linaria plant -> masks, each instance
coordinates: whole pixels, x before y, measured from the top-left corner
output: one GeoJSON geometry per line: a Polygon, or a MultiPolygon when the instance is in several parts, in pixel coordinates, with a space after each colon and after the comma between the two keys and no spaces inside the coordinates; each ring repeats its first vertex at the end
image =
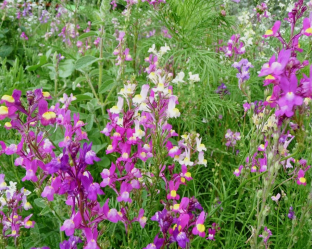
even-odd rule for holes
{"type": "Polygon", "coordinates": [[[312,1],[180,0],[67,0],[35,1],[5,0],[0,6],[0,225],[0,248],[12,249],[139,248],[153,249],[196,248],[311,248],[311,215],[312,201],[311,178],[312,143],[311,131],[312,68],[310,57],[312,49],[312,1]]]}

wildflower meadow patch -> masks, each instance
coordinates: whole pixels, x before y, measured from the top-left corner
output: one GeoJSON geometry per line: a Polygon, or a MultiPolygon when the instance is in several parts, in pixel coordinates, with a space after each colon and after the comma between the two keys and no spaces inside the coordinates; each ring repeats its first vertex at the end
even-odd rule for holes
{"type": "Polygon", "coordinates": [[[0,162],[0,249],[66,249],[143,248],[147,249],[202,248],[264,248],[312,248],[312,186],[311,175],[312,151],[312,124],[311,120],[312,96],[312,1],[182,0],[61,0],[43,1],[3,0],[0,6],[0,162]]]}

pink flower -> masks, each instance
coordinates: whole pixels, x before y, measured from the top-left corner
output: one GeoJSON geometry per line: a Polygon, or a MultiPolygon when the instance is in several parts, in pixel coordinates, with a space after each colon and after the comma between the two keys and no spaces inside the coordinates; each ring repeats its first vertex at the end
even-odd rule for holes
{"type": "Polygon", "coordinates": [[[124,181],[121,185],[120,190],[120,194],[117,198],[117,201],[120,202],[122,201],[132,203],[132,199],[130,197],[130,191],[132,190],[132,186],[129,184],[125,182],[124,181]]]}
{"type": "Polygon", "coordinates": [[[234,175],[238,177],[239,175],[240,177],[241,171],[243,169],[243,165],[240,165],[240,167],[234,171],[234,175]]]}
{"type": "Polygon", "coordinates": [[[305,175],[305,171],[301,169],[300,169],[298,173],[297,180],[297,184],[300,185],[304,185],[305,187],[306,183],[306,178],[304,177],[305,175]]]}
{"type": "Polygon", "coordinates": [[[176,182],[175,185],[173,181],[170,181],[169,184],[169,191],[170,191],[168,195],[167,193],[167,198],[168,200],[172,199],[175,200],[179,200],[180,198],[180,197],[177,193],[178,187],[179,189],[180,182],[176,182]]]}
{"type": "Polygon", "coordinates": [[[276,21],[272,28],[272,29],[267,30],[265,34],[264,33],[263,37],[268,38],[266,37],[276,36],[281,24],[281,21],[276,21]]]}
{"type": "Polygon", "coordinates": [[[196,222],[196,225],[193,227],[192,232],[194,235],[198,235],[204,238],[205,236],[205,227],[204,223],[205,219],[205,213],[206,212],[202,211],[199,217],[196,222]]]}

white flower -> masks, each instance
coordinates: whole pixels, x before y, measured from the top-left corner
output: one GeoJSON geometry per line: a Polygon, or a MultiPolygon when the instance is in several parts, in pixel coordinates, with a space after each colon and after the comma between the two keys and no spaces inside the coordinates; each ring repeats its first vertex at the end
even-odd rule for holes
{"type": "Polygon", "coordinates": [[[201,139],[197,138],[196,137],[197,151],[200,152],[204,150],[206,151],[207,150],[204,144],[201,143],[201,139]]]}
{"type": "Polygon", "coordinates": [[[135,133],[133,134],[134,136],[140,138],[141,140],[144,135],[145,137],[145,133],[144,131],[140,129],[140,122],[137,120],[133,121],[135,122],[135,133]]]}
{"type": "Polygon", "coordinates": [[[122,111],[123,107],[123,105],[124,101],[122,97],[118,97],[118,101],[117,105],[112,107],[111,109],[110,107],[110,112],[115,113],[113,114],[118,114],[122,111]]]}
{"type": "Polygon", "coordinates": [[[207,166],[207,161],[208,160],[204,159],[204,152],[200,152],[198,156],[198,163],[199,165],[203,165],[207,166]]]}
{"type": "Polygon", "coordinates": [[[189,72],[189,80],[192,82],[199,82],[200,81],[199,74],[194,74],[193,76],[192,72],[189,72]]]}
{"type": "Polygon", "coordinates": [[[127,84],[129,85],[124,85],[124,89],[123,87],[118,94],[123,95],[121,96],[128,97],[126,96],[131,95],[133,94],[136,87],[136,85],[134,84],[127,84]]]}
{"type": "Polygon", "coordinates": [[[169,48],[171,47],[167,46],[166,42],[165,44],[166,45],[161,47],[159,52],[160,56],[164,55],[166,53],[171,49],[169,48]]]}
{"type": "Polygon", "coordinates": [[[152,53],[156,55],[157,53],[156,48],[155,50],[155,45],[154,43],[150,49],[149,47],[148,53],[152,53]]]}
{"type": "Polygon", "coordinates": [[[179,84],[177,83],[182,83],[186,82],[183,80],[185,76],[185,73],[182,71],[178,73],[174,80],[172,80],[172,83],[179,84]]]}
{"type": "Polygon", "coordinates": [[[179,157],[179,163],[182,165],[189,166],[193,166],[194,163],[190,161],[190,151],[188,150],[187,149],[185,153],[182,154],[185,156],[183,159],[182,161],[179,157]]]}
{"type": "Polygon", "coordinates": [[[176,96],[171,96],[169,100],[168,107],[168,114],[169,118],[173,118],[173,117],[175,118],[180,116],[180,111],[175,107],[177,98],[176,96]]]}

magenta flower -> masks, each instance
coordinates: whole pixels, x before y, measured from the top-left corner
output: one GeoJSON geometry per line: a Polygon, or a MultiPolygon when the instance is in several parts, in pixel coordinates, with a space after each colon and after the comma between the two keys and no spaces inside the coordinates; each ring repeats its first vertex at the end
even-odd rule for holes
{"type": "Polygon", "coordinates": [[[116,167],[114,163],[113,162],[109,170],[107,169],[103,169],[102,173],[101,171],[101,176],[103,179],[103,180],[100,185],[101,187],[105,187],[110,184],[112,184],[114,180],[112,179],[115,177],[115,173],[116,167]]]}
{"type": "Polygon", "coordinates": [[[206,212],[202,211],[196,222],[196,225],[193,227],[192,232],[194,235],[198,235],[204,238],[205,236],[205,224],[204,226],[205,218],[205,213],[206,212]]]}
{"type": "Polygon", "coordinates": [[[100,189],[100,185],[97,183],[92,183],[88,188],[88,196],[87,196],[90,200],[95,201],[97,200],[98,195],[104,195],[104,192],[100,189]]]}
{"type": "Polygon", "coordinates": [[[35,182],[39,181],[38,180],[37,175],[36,177],[36,172],[38,167],[37,166],[37,160],[34,160],[31,162],[27,160],[25,161],[26,167],[26,176],[22,178],[22,181],[29,180],[35,182]]]}
{"type": "Polygon", "coordinates": [[[132,203],[132,199],[130,197],[130,191],[132,190],[132,186],[129,184],[125,182],[122,182],[120,189],[120,195],[117,197],[117,201],[120,202],[122,201],[132,203]]]}
{"type": "Polygon", "coordinates": [[[3,190],[7,189],[8,188],[6,183],[4,179],[5,177],[5,175],[4,174],[0,174],[0,191],[3,190]]]}
{"type": "Polygon", "coordinates": [[[260,164],[260,168],[259,172],[265,172],[267,169],[267,159],[265,158],[259,158],[258,160],[260,164]]]}
{"type": "Polygon", "coordinates": [[[180,198],[180,197],[177,193],[178,187],[179,189],[180,182],[176,182],[175,185],[173,181],[169,181],[169,191],[170,191],[168,195],[167,193],[167,198],[168,200],[172,199],[175,200],[179,200],[180,198]]]}
{"type": "Polygon", "coordinates": [[[293,107],[296,105],[302,105],[303,101],[302,97],[296,94],[297,88],[297,78],[295,74],[292,74],[289,82],[286,77],[282,77],[282,79],[280,85],[283,91],[283,95],[277,102],[280,108],[281,109],[277,110],[275,114],[278,116],[285,115],[288,117],[290,117],[294,115],[293,107]]]}
{"type": "Polygon", "coordinates": [[[132,61],[132,58],[130,54],[129,53],[129,48],[126,48],[124,52],[126,62],[127,61],[132,61]]]}
{"type": "Polygon", "coordinates": [[[308,77],[304,74],[303,73],[303,78],[301,79],[300,84],[298,88],[298,92],[304,97],[312,97],[312,65],[311,63],[310,70],[310,77],[308,77]]]}
{"type": "Polygon", "coordinates": [[[260,235],[258,236],[263,238],[263,241],[266,245],[267,243],[267,242],[272,234],[272,232],[266,227],[265,226],[263,233],[260,235]]]}
{"type": "Polygon", "coordinates": [[[49,201],[53,201],[54,199],[54,195],[55,191],[53,187],[51,186],[46,186],[44,189],[44,190],[41,195],[42,197],[46,197],[48,200],[49,201]]]}
{"type": "Polygon", "coordinates": [[[265,151],[268,145],[268,140],[266,140],[265,144],[261,144],[258,148],[258,151],[265,151]]]}
{"type": "Polygon", "coordinates": [[[277,36],[277,34],[279,30],[281,23],[281,21],[276,21],[272,28],[272,29],[267,30],[265,34],[264,33],[263,37],[268,38],[266,37],[277,36]]]}
{"type": "Polygon", "coordinates": [[[38,104],[39,116],[40,120],[42,125],[47,126],[47,125],[55,123],[56,119],[56,115],[55,112],[51,111],[48,110],[48,103],[43,99],[41,100],[40,100],[38,104]]]}
{"type": "Polygon", "coordinates": [[[93,232],[92,231],[90,228],[85,228],[84,231],[85,235],[87,239],[87,245],[83,248],[86,249],[100,249],[100,248],[97,244],[98,231],[95,228],[93,232]]]}
{"type": "Polygon", "coordinates": [[[69,219],[65,220],[63,224],[60,229],[61,231],[65,231],[65,234],[68,236],[70,236],[74,234],[75,228],[77,228],[80,224],[82,220],[80,212],[76,213],[78,214],[73,214],[71,219],[69,219]]]}
{"type": "Polygon", "coordinates": [[[285,68],[289,60],[291,55],[291,50],[286,50],[284,49],[280,51],[277,61],[276,62],[275,55],[274,55],[270,58],[269,63],[264,64],[260,72],[259,77],[269,75],[266,79],[276,80],[276,76],[283,74],[285,70],[285,68]]]}
{"type": "Polygon", "coordinates": [[[141,227],[144,228],[146,224],[147,220],[147,219],[144,215],[144,209],[141,208],[139,212],[139,214],[137,218],[136,219],[140,224],[141,227]]]}
{"type": "Polygon", "coordinates": [[[215,238],[216,230],[211,228],[209,228],[208,231],[208,237],[205,239],[211,240],[215,240],[215,238]]]}
{"type": "Polygon", "coordinates": [[[101,159],[97,157],[95,152],[92,150],[90,150],[86,153],[85,158],[85,162],[90,165],[94,163],[94,161],[98,162],[98,161],[102,160],[101,159]]]}
{"type": "Polygon", "coordinates": [[[238,175],[239,177],[243,168],[243,165],[240,165],[240,167],[234,171],[234,175],[238,177],[238,175]]]}
{"type": "Polygon", "coordinates": [[[154,242],[150,244],[149,244],[144,248],[142,249],[160,249],[162,246],[165,240],[163,238],[159,238],[157,234],[155,238],[154,237],[154,242]]]}
{"type": "Polygon", "coordinates": [[[174,227],[172,233],[172,237],[170,237],[170,241],[173,242],[175,242],[174,241],[178,243],[179,247],[184,248],[186,247],[186,243],[190,242],[189,241],[189,238],[188,238],[186,233],[183,231],[189,221],[189,215],[187,214],[182,214],[179,218],[177,223],[174,227]]]}
{"type": "Polygon", "coordinates": [[[312,13],[311,11],[309,18],[304,18],[303,23],[303,31],[302,29],[303,34],[307,36],[311,36],[312,34],[312,13]]]}
{"type": "Polygon", "coordinates": [[[304,185],[305,187],[306,183],[306,178],[304,177],[305,175],[305,171],[301,169],[298,171],[297,182],[298,185],[304,185]]]}
{"type": "Polygon", "coordinates": [[[33,228],[35,224],[35,222],[33,221],[28,220],[32,217],[32,214],[28,216],[24,219],[23,223],[25,228],[33,228]]]}

